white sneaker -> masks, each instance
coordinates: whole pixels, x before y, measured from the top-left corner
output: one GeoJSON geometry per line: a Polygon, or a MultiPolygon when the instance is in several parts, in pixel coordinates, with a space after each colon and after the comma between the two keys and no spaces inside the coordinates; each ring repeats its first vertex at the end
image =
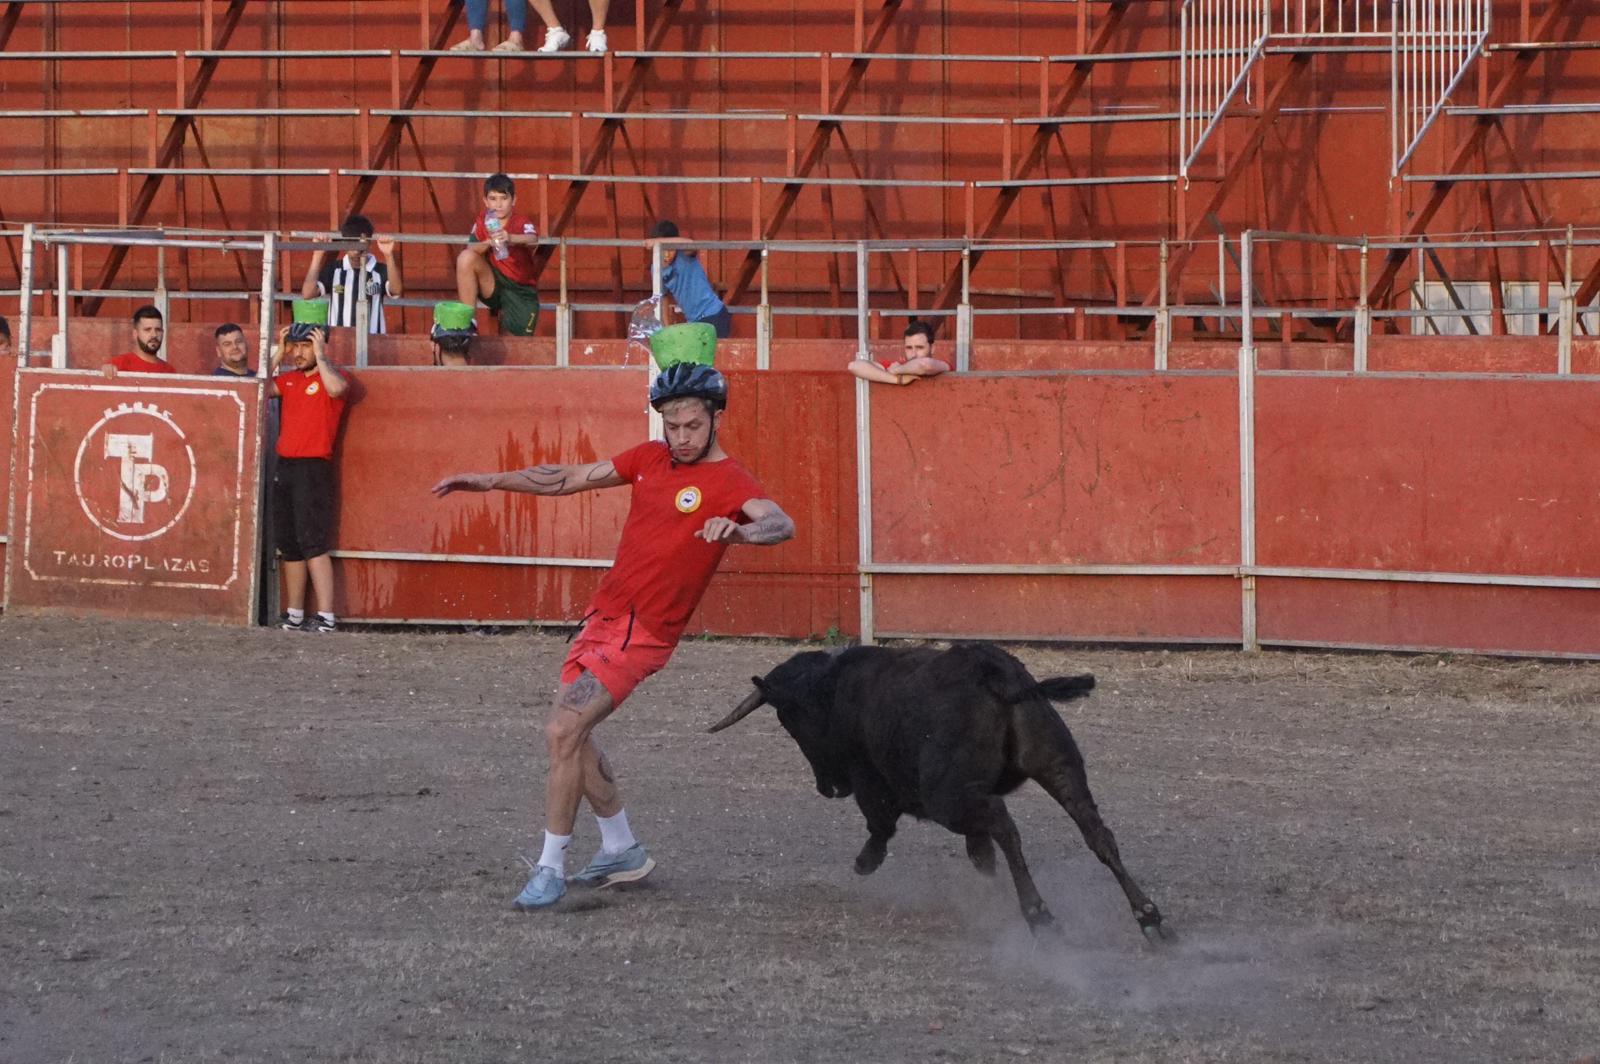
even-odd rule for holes
{"type": "Polygon", "coordinates": [[[601,29],[595,29],[588,34],[586,40],[586,49],[592,53],[605,53],[608,49],[608,42],[605,30],[601,29]]]}
{"type": "Polygon", "coordinates": [[[564,50],[573,42],[570,34],[560,27],[547,28],[544,41],[537,51],[541,53],[552,53],[564,50]]]}

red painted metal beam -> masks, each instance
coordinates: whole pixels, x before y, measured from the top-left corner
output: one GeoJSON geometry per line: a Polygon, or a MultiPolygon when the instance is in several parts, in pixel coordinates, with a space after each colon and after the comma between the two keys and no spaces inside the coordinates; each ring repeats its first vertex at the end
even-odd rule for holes
{"type": "MultiPolygon", "coordinates": [[[[1525,49],[1514,53],[1511,67],[1493,88],[1484,106],[1488,108],[1499,107],[1523,82],[1537,57],[1545,53],[1541,50],[1525,49]]],[[[1452,175],[1464,173],[1481,150],[1487,135],[1496,124],[1492,114],[1476,117],[1470,133],[1458,147],[1443,171],[1452,175]]],[[[1427,200],[1413,217],[1404,234],[1404,240],[1414,240],[1425,233],[1456,183],[1441,180],[1435,183],[1427,200]]],[[[1387,253],[1382,270],[1369,291],[1368,302],[1373,305],[1386,305],[1396,278],[1409,257],[1405,248],[1394,248],[1387,253]]],[[[1570,13],[1575,19],[1582,16],[1581,5],[1568,0],[1552,0],[1547,10],[1524,40],[1537,41],[1574,39],[1570,33],[1557,37],[1550,36],[1562,15],[1570,13]]]]}
{"type": "MultiPolygon", "coordinates": [[[[191,116],[175,116],[158,152],[153,169],[172,168],[186,140],[188,131],[195,119],[191,116]]],[[[130,206],[126,224],[131,227],[140,226],[152,206],[163,182],[163,174],[151,174],[146,176],[130,206]]],[[[183,109],[194,109],[200,106],[220,61],[216,56],[202,60],[198,69],[185,90],[183,109]]],[[[247,0],[231,0],[216,33],[213,47],[217,50],[223,50],[246,9],[247,0]]],[[[95,289],[110,289],[130,249],[126,244],[111,248],[95,289]]],[[[83,302],[82,311],[86,316],[94,316],[103,302],[102,297],[90,297],[83,302]]]]}
{"type": "MultiPolygon", "coordinates": [[[[838,124],[824,121],[817,124],[802,156],[790,176],[804,178],[820,162],[838,124]]],[[[849,69],[829,102],[828,114],[841,114],[859,87],[872,57],[868,55],[860,55],[851,61],[849,69]]],[[[786,182],[780,191],[777,204],[762,231],[763,239],[773,240],[780,231],[804,186],[786,182]]],[[[876,51],[900,6],[900,0],[884,0],[871,28],[858,43],[859,51],[866,54],[876,51]]],[[[747,255],[725,298],[726,303],[737,304],[752,283],[760,267],[760,250],[752,249],[747,255]]]]}
{"type": "Polygon", "coordinates": [[[20,18],[24,4],[20,0],[14,0],[6,6],[4,14],[0,16],[0,49],[4,49],[20,18]]]}
{"type": "MultiPolygon", "coordinates": [[[[366,169],[372,171],[382,170],[398,150],[410,120],[402,115],[391,115],[373,151],[366,169]]],[[[435,57],[424,57],[419,60],[404,91],[395,105],[396,110],[408,111],[415,108],[437,63],[435,57]]],[[[449,0],[428,46],[429,50],[437,51],[445,49],[463,8],[463,0],[449,0]]],[[[378,177],[369,174],[361,177],[346,202],[344,216],[359,213],[376,184],[378,177]]]]}
{"type": "MultiPolygon", "coordinates": [[[[587,176],[598,172],[602,161],[609,158],[615,140],[624,120],[610,118],[603,120],[600,128],[578,168],[578,173],[587,176]]],[[[564,233],[575,214],[590,183],[586,181],[572,181],[555,217],[548,226],[546,235],[555,236],[564,233]]],[[[666,0],[661,5],[640,50],[649,52],[658,51],[683,0],[666,0]]],[[[617,112],[626,111],[632,100],[642,89],[652,65],[649,60],[635,60],[627,80],[608,109],[617,112]]],[[[541,245],[534,255],[536,265],[540,271],[557,249],[552,245],[541,245]]]]}
{"type": "MultiPolygon", "coordinates": [[[[1025,180],[1041,165],[1058,131],[1057,127],[1041,124],[1034,128],[1027,153],[1013,169],[1013,180],[1025,180]]],[[[1095,62],[1087,58],[1075,64],[1068,80],[1056,93],[1046,113],[1053,115],[1063,115],[1087,85],[1095,62]]],[[[1081,51],[1088,56],[1105,51],[1130,6],[1130,0],[1112,0],[1106,12],[1105,19],[1092,40],[1081,51]]],[[[978,239],[986,239],[994,235],[1005,221],[1021,193],[1021,187],[1001,188],[984,223],[973,235],[978,239]]],[[[953,268],[931,303],[932,308],[947,309],[954,306],[961,289],[962,271],[959,265],[953,268]]],[[[974,250],[970,257],[970,265],[975,268],[982,257],[982,251],[974,250]]],[[[1080,6],[1080,21],[1088,7],[1080,6]]]]}
{"type": "MultiPolygon", "coordinates": [[[[1249,134],[1230,160],[1210,196],[1199,210],[1189,213],[1192,219],[1178,244],[1172,248],[1168,266],[1168,290],[1175,290],[1183,268],[1196,250],[1196,242],[1205,228],[1216,225],[1216,214],[1260,150],[1285,101],[1296,88],[1311,65],[1312,54],[1308,53],[1293,53],[1288,57],[1289,65],[1283,76],[1270,79],[1272,86],[1256,115],[1249,134]]],[[[1160,297],[1159,285],[1148,293],[1144,302],[1147,306],[1157,303],[1160,297]]]]}

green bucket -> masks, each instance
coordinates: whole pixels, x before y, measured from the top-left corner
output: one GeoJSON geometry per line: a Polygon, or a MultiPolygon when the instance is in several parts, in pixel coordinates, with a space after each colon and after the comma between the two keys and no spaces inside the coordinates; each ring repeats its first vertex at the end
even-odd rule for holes
{"type": "Polygon", "coordinates": [[[717,338],[715,327],[708,322],[674,324],[656,331],[650,338],[652,354],[658,368],[663,370],[678,362],[690,362],[708,366],[713,365],[717,338]]]}
{"type": "Polygon", "coordinates": [[[329,301],[325,299],[308,300],[304,299],[295,299],[292,304],[293,324],[321,325],[326,327],[329,317],[329,301]]]}

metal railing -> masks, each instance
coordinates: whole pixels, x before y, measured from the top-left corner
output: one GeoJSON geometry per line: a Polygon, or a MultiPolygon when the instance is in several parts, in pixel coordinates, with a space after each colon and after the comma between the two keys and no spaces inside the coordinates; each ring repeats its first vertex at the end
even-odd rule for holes
{"type": "MultiPolygon", "coordinates": [[[[701,251],[713,277],[720,272],[711,255],[760,255],[755,305],[731,306],[732,314],[754,323],[757,366],[770,367],[777,318],[811,318],[816,326],[798,330],[803,337],[853,339],[857,355],[869,354],[876,339],[897,334],[885,321],[918,316],[936,322],[954,343],[955,363],[964,369],[979,338],[1052,334],[1062,339],[1142,339],[1153,344],[1153,368],[1165,371],[1174,340],[1225,341],[1242,336],[1245,322],[1241,239],[1221,236],[1204,244],[1215,249],[1215,274],[1190,269],[1181,285],[1168,274],[1169,251],[1197,246],[1164,241],[790,240],[682,241],[676,247],[701,251]],[[929,306],[930,281],[956,270],[962,281],[952,306],[929,306]],[[794,263],[833,257],[830,285],[818,287],[823,270],[794,263]],[[986,262],[987,284],[973,283],[974,263],[986,262]],[[1004,323],[1000,329],[978,329],[985,322],[1004,323]]],[[[1574,337],[1600,333],[1600,308],[1574,303],[1583,278],[1594,271],[1600,231],[1567,229],[1403,240],[1261,232],[1253,234],[1257,279],[1252,282],[1249,315],[1259,330],[1277,328],[1282,343],[1354,343],[1353,369],[1365,370],[1373,332],[1419,335],[1521,335],[1553,338],[1558,372],[1571,372],[1574,337]],[[1372,282],[1386,261],[1405,260],[1402,276],[1375,306],[1367,303],[1372,282]]],[[[64,326],[75,299],[114,298],[168,305],[235,300],[245,320],[266,319],[262,353],[283,305],[296,296],[309,250],[340,252],[356,247],[331,232],[100,231],[30,226],[0,233],[13,248],[19,234],[26,279],[0,296],[20,295],[24,319],[40,294],[64,326]],[[155,273],[138,285],[112,290],[83,288],[81,251],[95,245],[154,248],[155,273]],[[201,249],[243,254],[237,285],[190,289],[174,274],[170,256],[201,249]],[[276,284],[258,291],[245,278],[269,258],[276,284]]],[[[637,239],[543,238],[553,252],[541,286],[553,295],[556,363],[567,366],[577,337],[623,336],[593,316],[631,312],[640,297],[662,292],[651,270],[661,246],[637,239]],[[591,316],[580,334],[577,315],[591,316]]],[[[465,241],[458,233],[394,236],[400,245],[456,249],[465,241]]],[[[384,301],[389,309],[432,307],[410,268],[412,296],[384,301]]],[[[368,332],[352,331],[357,365],[367,364],[368,332]]]]}
{"type": "Polygon", "coordinates": [[[1179,174],[1186,180],[1200,152],[1239,91],[1247,87],[1252,68],[1260,58],[1271,31],[1271,0],[1185,0],[1180,15],[1179,103],[1179,174]]]}
{"type": "Polygon", "coordinates": [[[1399,175],[1475,59],[1482,54],[1490,29],[1493,0],[1391,0],[1391,175],[1399,175]]]}

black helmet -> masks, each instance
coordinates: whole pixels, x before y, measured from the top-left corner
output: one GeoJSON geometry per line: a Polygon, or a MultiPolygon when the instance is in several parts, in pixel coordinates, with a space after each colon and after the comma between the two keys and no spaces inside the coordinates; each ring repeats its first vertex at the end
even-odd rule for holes
{"type": "Polygon", "coordinates": [[[709,402],[713,410],[725,409],[727,396],[727,383],[723,375],[711,366],[686,361],[675,363],[659,373],[650,387],[649,404],[658,411],[668,401],[685,398],[699,398],[709,402]]]}

